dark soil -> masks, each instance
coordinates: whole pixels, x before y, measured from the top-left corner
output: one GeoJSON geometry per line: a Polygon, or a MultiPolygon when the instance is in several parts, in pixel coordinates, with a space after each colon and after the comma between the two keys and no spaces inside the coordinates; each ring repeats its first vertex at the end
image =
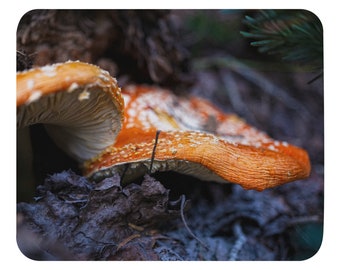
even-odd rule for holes
{"type": "Polygon", "coordinates": [[[227,112],[236,113],[258,128],[265,131],[273,138],[286,141],[306,149],[311,157],[312,172],[309,178],[262,192],[244,190],[236,185],[205,182],[170,172],[147,176],[123,187],[118,176],[113,176],[100,183],[92,183],[82,176],[75,163],[58,151],[40,126],[31,128],[34,153],[36,181],[29,188],[26,183],[18,182],[17,229],[19,247],[26,256],[39,260],[300,260],[312,257],[320,247],[323,231],[323,177],[324,152],[323,83],[322,78],[308,84],[317,75],[299,66],[281,62],[274,57],[258,53],[238,32],[245,29],[241,19],[248,12],[206,11],[134,11],[130,10],[114,11],[53,11],[36,10],[26,14],[19,23],[17,37],[18,71],[30,67],[71,60],[79,60],[96,64],[107,70],[116,77],[121,87],[130,82],[162,85],[178,93],[191,93],[205,97],[227,112]],[[34,142],[45,142],[43,148],[34,142]],[[27,193],[30,188],[37,192],[27,193]],[[47,155],[46,147],[51,147],[47,155]]]}

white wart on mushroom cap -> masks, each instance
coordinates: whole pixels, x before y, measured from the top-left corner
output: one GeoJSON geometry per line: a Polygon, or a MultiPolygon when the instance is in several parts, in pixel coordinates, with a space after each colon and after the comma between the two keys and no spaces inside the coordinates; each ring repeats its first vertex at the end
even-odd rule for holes
{"type": "Polygon", "coordinates": [[[38,123],[45,124],[47,131],[59,147],[80,163],[100,153],[108,146],[113,144],[117,135],[121,128],[123,120],[124,102],[116,80],[105,71],[96,66],[86,63],[69,61],[69,62],[40,67],[17,73],[17,128],[20,129],[38,123]]]}
{"type": "Polygon", "coordinates": [[[310,170],[310,164],[308,155],[303,149],[272,139],[264,133],[250,126],[234,114],[226,114],[207,101],[196,97],[179,97],[166,90],[153,87],[141,86],[131,86],[122,90],[125,101],[125,114],[124,123],[115,143],[98,156],[85,163],[85,174],[96,180],[100,180],[116,172],[122,174],[125,181],[129,181],[148,172],[155,144],[156,131],[161,130],[155,150],[152,171],[164,171],[171,170],[195,176],[203,180],[222,182],[228,181],[239,184],[247,189],[261,190],[308,177],[310,170]]]}

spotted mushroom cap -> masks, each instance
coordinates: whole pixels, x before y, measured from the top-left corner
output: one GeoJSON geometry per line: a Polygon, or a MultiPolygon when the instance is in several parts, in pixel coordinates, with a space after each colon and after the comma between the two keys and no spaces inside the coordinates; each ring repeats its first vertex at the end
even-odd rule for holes
{"type": "Polygon", "coordinates": [[[194,176],[204,180],[222,182],[228,181],[239,184],[246,189],[262,190],[307,177],[310,172],[310,164],[308,155],[303,149],[272,139],[264,133],[250,126],[234,114],[226,114],[204,99],[193,97],[179,97],[166,90],[153,87],[141,86],[129,86],[122,91],[125,102],[125,117],[122,129],[117,138],[116,142],[99,155],[85,163],[85,174],[97,181],[117,172],[121,174],[124,181],[129,181],[148,172],[153,153],[154,157],[152,171],[166,171],[170,170],[194,176]],[[155,146],[157,129],[161,132],[155,146]]]}
{"type": "Polygon", "coordinates": [[[121,128],[123,120],[124,102],[116,80],[110,76],[108,72],[103,70],[96,66],[78,61],[74,62],[69,62],[54,64],[17,73],[17,129],[23,128],[38,123],[44,123],[47,130],[58,146],[79,162],[82,162],[97,155],[114,142],[117,135],[121,128]]]}

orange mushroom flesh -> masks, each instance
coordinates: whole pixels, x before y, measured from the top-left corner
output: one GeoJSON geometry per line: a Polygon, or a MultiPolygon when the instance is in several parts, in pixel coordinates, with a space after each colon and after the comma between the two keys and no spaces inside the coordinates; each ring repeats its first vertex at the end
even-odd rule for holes
{"type": "Polygon", "coordinates": [[[85,175],[98,182],[116,172],[122,175],[124,182],[128,182],[148,172],[153,154],[152,172],[170,170],[191,175],[203,180],[222,182],[227,181],[241,185],[244,189],[254,189],[260,191],[296,180],[308,177],[310,170],[310,164],[308,155],[303,149],[272,139],[264,133],[246,124],[242,119],[232,114],[226,114],[207,101],[196,97],[178,97],[166,90],[154,87],[140,86],[131,86],[122,90],[125,102],[125,117],[122,129],[118,135],[116,142],[105,150],[99,155],[84,163],[85,175]],[[160,130],[157,143],[155,139],[157,130],[160,130]]]}
{"type": "Polygon", "coordinates": [[[70,62],[56,64],[17,73],[17,128],[22,129],[32,124],[41,123],[45,124],[46,130],[59,147],[80,163],[102,152],[105,148],[114,143],[116,137],[122,126],[124,113],[124,101],[116,80],[105,71],[96,66],[78,61],[70,62]]]}

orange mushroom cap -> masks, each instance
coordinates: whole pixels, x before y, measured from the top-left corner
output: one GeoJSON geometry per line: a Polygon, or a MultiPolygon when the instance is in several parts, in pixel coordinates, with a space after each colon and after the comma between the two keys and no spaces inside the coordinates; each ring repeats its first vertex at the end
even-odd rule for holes
{"type": "Polygon", "coordinates": [[[103,70],[96,66],[78,61],[74,62],[69,62],[54,64],[17,73],[17,129],[38,123],[45,124],[47,131],[59,147],[80,162],[84,161],[98,154],[114,142],[123,122],[124,102],[116,80],[110,76],[108,72],[103,70]]]}
{"type": "Polygon", "coordinates": [[[306,178],[310,173],[310,163],[308,155],[303,149],[272,139],[264,133],[250,126],[234,114],[226,114],[204,99],[193,97],[179,97],[166,90],[154,87],[140,86],[131,86],[122,90],[125,102],[125,117],[122,129],[118,135],[115,143],[106,149],[101,154],[85,163],[85,174],[95,180],[100,180],[116,172],[124,176],[124,181],[128,181],[148,172],[153,154],[154,156],[152,171],[161,171],[172,170],[185,174],[189,174],[204,180],[222,182],[227,181],[241,185],[244,189],[254,189],[259,191],[296,180],[306,178]],[[156,131],[160,131],[155,151],[154,152],[156,131]]]}

